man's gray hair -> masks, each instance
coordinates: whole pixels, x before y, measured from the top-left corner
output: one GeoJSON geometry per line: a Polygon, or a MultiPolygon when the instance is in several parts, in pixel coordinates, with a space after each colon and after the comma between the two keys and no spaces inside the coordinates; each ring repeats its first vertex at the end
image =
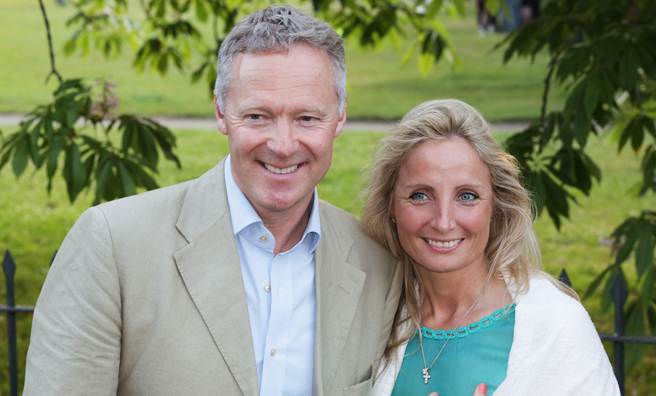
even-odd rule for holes
{"type": "Polygon", "coordinates": [[[227,36],[220,47],[217,65],[217,77],[215,88],[220,112],[225,113],[227,91],[231,84],[231,71],[235,54],[239,53],[284,52],[289,50],[293,45],[307,44],[327,54],[330,60],[334,74],[334,81],[338,102],[339,114],[343,112],[346,100],[346,71],[343,39],[325,22],[287,5],[272,5],[264,10],[253,13],[243,18],[232,30],[227,36]]]}

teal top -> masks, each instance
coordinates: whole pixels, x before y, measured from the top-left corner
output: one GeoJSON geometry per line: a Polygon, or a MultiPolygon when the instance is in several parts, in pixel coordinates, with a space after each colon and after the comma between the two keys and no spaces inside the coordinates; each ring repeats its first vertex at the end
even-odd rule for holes
{"type": "MultiPolygon", "coordinates": [[[[492,395],[506,376],[509,354],[512,345],[515,320],[515,305],[512,304],[491,314],[468,326],[459,328],[450,340],[429,372],[428,384],[425,384],[422,370],[425,368],[421,353],[418,332],[408,343],[400,371],[391,396],[423,396],[435,391],[441,396],[471,396],[479,383],[485,383],[488,387],[488,395],[492,395]]],[[[426,363],[429,367],[453,330],[434,330],[421,326],[426,363]]]]}

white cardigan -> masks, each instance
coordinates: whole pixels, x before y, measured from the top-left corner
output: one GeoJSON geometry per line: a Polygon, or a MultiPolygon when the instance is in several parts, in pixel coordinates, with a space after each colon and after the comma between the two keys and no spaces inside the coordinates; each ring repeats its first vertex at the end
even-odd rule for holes
{"type": "MultiPolygon", "coordinates": [[[[579,302],[560,291],[544,276],[538,275],[531,280],[528,293],[516,296],[514,336],[508,363],[507,376],[494,393],[495,396],[566,396],[571,395],[620,396],[619,388],[611,366],[594,325],[585,309],[579,302]]],[[[384,371],[384,360],[380,365],[378,378],[374,384],[372,395],[379,396],[387,396],[391,395],[405,352],[407,343],[398,348],[397,352],[384,371]]]]}

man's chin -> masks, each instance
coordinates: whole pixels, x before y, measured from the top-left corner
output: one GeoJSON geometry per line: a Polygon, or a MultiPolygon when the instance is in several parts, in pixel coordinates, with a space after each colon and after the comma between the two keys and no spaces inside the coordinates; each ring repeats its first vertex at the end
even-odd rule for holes
{"type": "MultiPolygon", "coordinates": [[[[291,195],[277,196],[273,194],[269,194],[264,199],[259,202],[260,209],[270,212],[282,214],[286,212],[290,212],[300,208],[301,206],[305,206],[309,203],[312,193],[302,196],[296,195],[291,195]],[[308,203],[304,202],[308,200],[308,203]]],[[[259,211],[257,207],[255,211],[259,211]]]]}

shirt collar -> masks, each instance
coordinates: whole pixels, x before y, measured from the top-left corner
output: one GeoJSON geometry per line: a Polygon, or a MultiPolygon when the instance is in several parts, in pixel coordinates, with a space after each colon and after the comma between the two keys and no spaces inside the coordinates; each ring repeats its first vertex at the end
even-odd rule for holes
{"type": "MultiPolygon", "coordinates": [[[[261,219],[241,190],[236,183],[231,172],[231,158],[229,154],[224,163],[224,175],[229,208],[232,222],[233,234],[236,235],[249,226],[256,223],[263,224],[261,219]]],[[[312,207],[310,217],[302,238],[303,239],[309,234],[311,234],[312,240],[310,252],[314,252],[321,238],[321,229],[319,211],[319,201],[316,187],[315,187],[311,203],[312,207]]]]}

